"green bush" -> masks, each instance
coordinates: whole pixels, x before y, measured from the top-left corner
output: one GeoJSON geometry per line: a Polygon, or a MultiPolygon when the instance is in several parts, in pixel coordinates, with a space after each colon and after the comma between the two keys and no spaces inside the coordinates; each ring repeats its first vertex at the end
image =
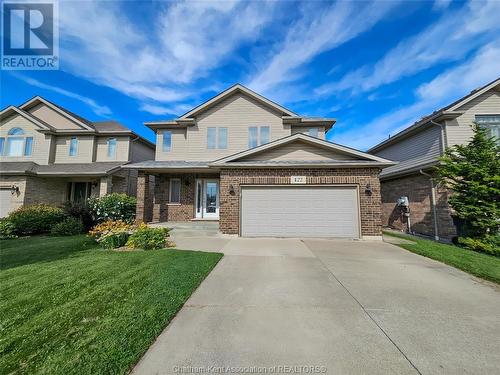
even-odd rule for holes
{"type": "Polygon", "coordinates": [[[103,248],[108,249],[112,249],[121,247],[126,245],[124,244],[126,244],[129,237],[129,233],[125,232],[120,232],[116,233],[112,233],[102,237],[99,243],[103,248]]]}
{"type": "Polygon", "coordinates": [[[166,228],[157,228],[149,227],[145,224],[141,224],[136,231],[131,234],[127,242],[127,246],[131,248],[147,250],[160,249],[165,247],[169,244],[168,240],[169,234],[170,229],[166,228]]]}
{"type": "Polygon", "coordinates": [[[80,220],[83,224],[86,231],[90,230],[96,223],[93,218],[89,207],[88,203],[84,201],[72,202],[69,201],[65,203],[63,208],[65,213],[68,217],[72,217],[80,220]]]}
{"type": "Polygon", "coordinates": [[[17,237],[15,233],[15,227],[13,223],[9,220],[7,219],[3,219],[1,220],[0,221],[0,239],[6,239],[15,238],[17,237]]]}
{"type": "Polygon", "coordinates": [[[136,204],[136,198],[122,193],[113,193],[111,194],[97,198],[92,198],[88,200],[88,204],[92,218],[97,224],[108,220],[120,220],[131,224],[135,220],[136,204]]]}
{"type": "Polygon", "coordinates": [[[80,234],[84,232],[85,230],[84,226],[81,220],[73,217],[67,217],[66,219],[54,225],[51,230],[51,234],[55,236],[70,236],[80,234]]]}
{"type": "Polygon", "coordinates": [[[500,234],[487,236],[480,238],[460,237],[458,241],[460,245],[474,251],[481,252],[496,256],[500,256],[500,234]]]}
{"type": "Polygon", "coordinates": [[[62,209],[54,206],[43,204],[37,204],[33,205],[24,206],[11,213],[8,217],[8,219],[14,226],[16,234],[21,235],[48,233],[54,225],[64,220],[66,215],[62,209]]]}

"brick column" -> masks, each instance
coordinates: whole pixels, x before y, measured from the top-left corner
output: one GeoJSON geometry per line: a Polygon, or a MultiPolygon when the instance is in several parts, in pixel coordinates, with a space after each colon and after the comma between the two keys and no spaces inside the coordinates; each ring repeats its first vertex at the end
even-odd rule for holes
{"type": "Polygon", "coordinates": [[[166,175],[160,175],[155,177],[155,181],[153,201],[153,208],[152,221],[157,222],[163,222],[168,220],[168,205],[167,207],[168,199],[168,179],[166,175]]]}
{"type": "Polygon", "coordinates": [[[111,193],[113,184],[112,183],[112,176],[103,176],[105,177],[101,177],[99,187],[99,196],[101,197],[111,193]]]}
{"type": "Polygon", "coordinates": [[[136,223],[146,222],[150,221],[151,216],[150,208],[149,175],[142,171],[139,171],[137,182],[137,194],[136,217],[136,223]]]}

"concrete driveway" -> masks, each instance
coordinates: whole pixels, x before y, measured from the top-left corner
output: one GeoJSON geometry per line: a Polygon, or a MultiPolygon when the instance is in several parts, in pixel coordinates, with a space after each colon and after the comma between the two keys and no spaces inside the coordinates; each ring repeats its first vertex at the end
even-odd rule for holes
{"type": "Polygon", "coordinates": [[[147,352],[134,370],[133,374],[203,373],[220,371],[231,372],[258,371],[291,372],[289,366],[318,366],[314,371],[335,374],[498,374],[500,367],[500,292],[498,288],[445,265],[411,253],[386,243],[336,240],[254,239],[179,236],[175,238],[179,248],[224,251],[225,256],[147,352]]]}

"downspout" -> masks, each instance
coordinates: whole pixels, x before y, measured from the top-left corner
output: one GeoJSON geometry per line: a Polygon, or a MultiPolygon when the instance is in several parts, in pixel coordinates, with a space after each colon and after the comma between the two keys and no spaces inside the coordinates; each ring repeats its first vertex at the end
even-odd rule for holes
{"type": "Polygon", "coordinates": [[[433,179],[433,177],[429,174],[420,169],[419,172],[423,175],[429,178],[429,179],[431,186],[431,202],[433,214],[434,230],[434,239],[438,241],[439,240],[438,225],[438,221],[436,207],[436,200],[435,187],[433,179]]]}
{"type": "Polygon", "coordinates": [[[430,120],[430,123],[439,127],[440,127],[441,130],[440,135],[440,141],[441,147],[440,154],[443,155],[446,148],[445,141],[444,132],[445,134],[445,129],[443,125],[432,120],[430,120]]]}

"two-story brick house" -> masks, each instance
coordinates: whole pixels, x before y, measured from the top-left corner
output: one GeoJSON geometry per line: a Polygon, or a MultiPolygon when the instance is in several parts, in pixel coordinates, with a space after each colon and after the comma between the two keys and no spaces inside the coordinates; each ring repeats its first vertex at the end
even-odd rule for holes
{"type": "Polygon", "coordinates": [[[131,164],[125,167],[139,171],[137,217],[139,221],[161,221],[219,220],[220,232],[245,236],[309,236],[324,237],[379,238],[381,234],[379,173],[383,167],[394,165],[391,161],[324,140],[325,134],[335,123],[335,119],[303,117],[240,85],[235,85],[176,119],[146,123],[156,134],[156,146],[155,160],[131,164]],[[149,175],[155,176],[154,194],[150,194],[149,175]]]}
{"type": "Polygon", "coordinates": [[[491,136],[500,139],[500,78],[497,79],[423,118],[397,134],[371,148],[368,152],[375,155],[397,161],[399,163],[386,169],[381,173],[382,204],[382,222],[384,226],[406,230],[444,240],[450,240],[457,235],[457,222],[453,217],[453,212],[448,203],[450,191],[436,182],[434,167],[439,163],[438,159],[448,147],[469,142],[473,133],[471,125],[475,123],[487,130],[491,136]],[[396,203],[401,195],[409,198],[409,221],[402,209],[396,203]]]}
{"type": "Polygon", "coordinates": [[[137,179],[137,172],[133,170],[125,170],[121,167],[130,162],[152,159],[154,154],[154,145],[117,122],[113,121],[91,122],[41,97],[38,96],[17,107],[11,105],[0,112],[0,217],[4,217],[11,211],[25,204],[44,203],[59,205],[68,200],[78,200],[114,192],[124,192],[132,195],[136,195],[137,179]]]}

